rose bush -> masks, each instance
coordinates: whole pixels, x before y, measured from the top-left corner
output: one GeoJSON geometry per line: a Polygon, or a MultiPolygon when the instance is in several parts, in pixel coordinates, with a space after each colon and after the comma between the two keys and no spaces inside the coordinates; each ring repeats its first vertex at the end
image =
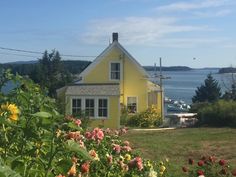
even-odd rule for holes
{"type": "Polygon", "coordinates": [[[192,158],[189,158],[188,162],[188,166],[184,166],[183,165],[182,170],[185,175],[183,176],[196,177],[219,177],[228,176],[226,177],[236,176],[235,169],[231,169],[231,167],[227,161],[223,159],[218,159],[214,156],[211,156],[207,157],[203,156],[201,159],[195,162],[192,158]]]}

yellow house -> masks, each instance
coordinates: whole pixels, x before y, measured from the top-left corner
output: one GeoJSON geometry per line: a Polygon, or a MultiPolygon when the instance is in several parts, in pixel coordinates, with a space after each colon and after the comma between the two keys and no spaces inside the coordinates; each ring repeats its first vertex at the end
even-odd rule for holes
{"type": "Polygon", "coordinates": [[[62,88],[58,90],[58,96],[64,98],[66,114],[75,114],[83,110],[87,113],[92,120],[92,126],[96,126],[100,125],[111,128],[119,128],[120,124],[120,118],[121,110],[124,106],[128,111],[131,115],[132,114],[144,111],[151,106],[155,106],[161,114],[161,110],[163,109],[162,93],[159,86],[151,82],[148,74],[144,69],[125,49],[118,41],[118,33],[113,33],[113,42],[89,65],[80,75],[81,80],[74,84],[62,88]]]}

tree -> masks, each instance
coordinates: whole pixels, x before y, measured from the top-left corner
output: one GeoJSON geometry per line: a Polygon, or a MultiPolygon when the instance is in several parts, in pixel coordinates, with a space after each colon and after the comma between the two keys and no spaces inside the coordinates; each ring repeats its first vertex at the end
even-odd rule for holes
{"type": "Polygon", "coordinates": [[[236,101],[236,85],[234,82],[231,86],[231,89],[225,92],[223,96],[223,99],[229,100],[233,100],[236,101]]]}
{"type": "Polygon", "coordinates": [[[56,95],[56,90],[64,85],[73,81],[73,78],[70,72],[69,72],[65,69],[59,53],[59,52],[54,50],[50,53],[49,54],[46,50],[40,60],[39,58],[39,64],[35,71],[31,73],[31,78],[43,88],[47,88],[48,90],[49,96],[55,97],[56,95]]]}
{"type": "Polygon", "coordinates": [[[218,100],[221,96],[221,89],[219,85],[218,81],[217,81],[213,78],[211,74],[208,74],[207,77],[204,82],[204,86],[203,83],[199,88],[198,86],[196,91],[195,92],[196,94],[197,95],[193,96],[192,101],[193,103],[204,102],[214,102],[218,100]]]}
{"type": "Polygon", "coordinates": [[[226,91],[225,92],[223,96],[223,99],[236,101],[236,80],[235,75],[233,72],[225,83],[225,80],[223,83],[226,91]]]}

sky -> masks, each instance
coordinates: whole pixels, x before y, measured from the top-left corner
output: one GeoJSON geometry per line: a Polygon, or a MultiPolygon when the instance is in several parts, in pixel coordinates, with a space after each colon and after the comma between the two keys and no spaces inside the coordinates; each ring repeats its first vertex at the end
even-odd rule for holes
{"type": "Polygon", "coordinates": [[[111,40],[112,32],[119,32],[119,41],[138,62],[143,65],[153,65],[158,62],[160,56],[164,66],[187,66],[195,68],[208,67],[221,67],[236,66],[236,0],[19,0],[0,0],[0,64],[1,63],[17,61],[27,61],[36,60],[41,57],[41,54],[18,52],[1,49],[1,48],[9,48],[32,51],[42,52],[46,50],[50,51],[54,49],[65,55],[76,55],[82,57],[61,57],[65,60],[92,60],[106,48],[111,40]]]}

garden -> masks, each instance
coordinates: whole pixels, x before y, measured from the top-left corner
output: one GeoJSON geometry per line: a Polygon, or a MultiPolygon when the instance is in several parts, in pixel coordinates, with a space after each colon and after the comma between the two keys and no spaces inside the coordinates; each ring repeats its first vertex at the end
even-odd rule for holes
{"type": "MultiPolygon", "coordinates": [[[[187,163],[181,160],[176,168],[172,168],[178,163],[176,159],[172,160],[172,156],[166,151],[158,152],[165,155],[152,156],[146,154],[152,154],[155,149],[163,150],[164,148],[175,149],[172,147],[167,147],[168,143],[162,142],[146,142],[148,135],[143,142],[145,145],[142,150],[137,143],[135,138],[145,137],[132,134],[132,130],[127,130],[127,128],[123,128],[116,130],[98,128],[90,128],[86,126],[84,118],[80,117],[67,116],[61,115],[56,100],[47,96],[47,93],[29,79],[18,75],[13,75],[7,71],[1,79],[1,87],[11,80],[17,86],[8,93],[1,93],[0,100],[0,176],[7,177],[29,177],[33,176],[42,177],[49,177],[53,176],[62,177],[76,176],[85,177],[96,177],[94,176],[115,177],[137,177],[141,176],[154,177],[187,176],[191,177],[210,176],[214,177],[223,176],[236,176],[235,166],[231,166],[230,161],[223,156],[216,157],[219,154],[201,154],[189,157],[184,155],[183,157],[187,163]]],[[[167,139],[172,136],[162,135],[167,139]]]]}

